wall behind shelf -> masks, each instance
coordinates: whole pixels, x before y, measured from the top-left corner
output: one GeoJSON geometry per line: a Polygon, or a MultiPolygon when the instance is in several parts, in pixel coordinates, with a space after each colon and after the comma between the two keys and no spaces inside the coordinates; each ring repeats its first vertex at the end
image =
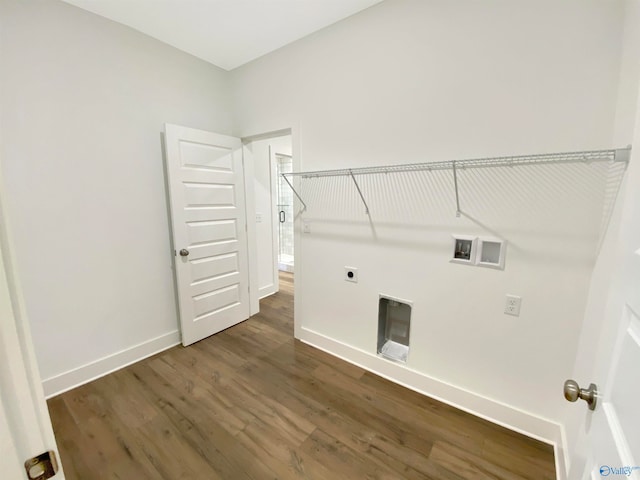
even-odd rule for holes
{"type": "MultiPolygon", "coordinates": [[[[378,292],[415,301],[409,368],[541,419],[560,423],[564,400],[558,390],[572,369],[591,271],[596,258],[605,178],[597,168],[583,167],[464,172],[461,182],[463,216],[456,219],[451,174],[368,177],[362,186],[372,213],[370,222],[349,178],[304,180],[301,187],[309,210],[302,215],[311,222],[312,234],[300,235],[296,284],[296,315],[303,328],[358,351],[375,352],[378,292]],[[509,241],[504,271],[448,263],[452,233],[498,236],[509,241]],[[502,314],[506,293],[523,296],[521,317],[515,318],[502,314]],[[345,264],[359,268],[359,284],[346,283],[342,278],[345,264]]],[[[310,170],[612,147],[621,52],[622,2],[580,1],[511,2],[507,1],[471,2],[389,0],[232,72],[237,135],[247,135],[289,126],[297,127],[301,170],[310,170]]]]}

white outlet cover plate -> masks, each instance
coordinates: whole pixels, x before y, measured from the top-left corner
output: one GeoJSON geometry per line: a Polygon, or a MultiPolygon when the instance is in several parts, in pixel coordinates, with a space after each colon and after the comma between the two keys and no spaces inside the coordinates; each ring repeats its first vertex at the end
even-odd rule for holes
{"type": "Polygon", "coordinates": [[[504,313],[509,315],[516,316],[520,315],[521,304],[522,298],[518,296],[512,295],[507,295],[505,304],[504,313]]]}

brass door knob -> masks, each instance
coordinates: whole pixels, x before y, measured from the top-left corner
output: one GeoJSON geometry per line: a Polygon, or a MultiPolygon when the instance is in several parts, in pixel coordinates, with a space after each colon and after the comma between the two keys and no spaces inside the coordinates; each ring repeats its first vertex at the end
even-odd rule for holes
{"type": "Polygon", "coordinates": [[[179,252],[180,256],[184,257],[188,256],[190,252],[186,249],[181,249],[179,252]]]}

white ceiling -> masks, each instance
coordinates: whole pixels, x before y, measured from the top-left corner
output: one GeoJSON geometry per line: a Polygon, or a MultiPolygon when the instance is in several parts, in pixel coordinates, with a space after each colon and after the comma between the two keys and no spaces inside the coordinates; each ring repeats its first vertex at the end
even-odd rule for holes
{"type": "Polygon", "coordinates": [[[235,68],[373,5],[383,0],[63,0],[69,3],[130,27],[227,70],[235,68]]]}

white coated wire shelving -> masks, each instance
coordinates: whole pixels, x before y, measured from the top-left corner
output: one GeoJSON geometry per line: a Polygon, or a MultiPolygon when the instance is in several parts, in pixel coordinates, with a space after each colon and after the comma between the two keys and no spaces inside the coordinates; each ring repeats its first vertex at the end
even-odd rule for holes
{"type": "Polygon", "coordinates": [[[390,165],[315,171],[282,173],[283,177],[303,206],[303,210],[307,210],[307,205],[296,190],[288,177],[299,177],[307,179],[325,177],[350,176],[365,207],[365,213],[369,215],[369,208],[355,176],[365,175],[425,171],[451,170],[456,201],[456,215],[461,216],[458,183],[458,170],[498,167],[513,167],[530,165],[565,164],[602,162],[621,162],[628,164],[630,158],[631,146],[625,148],[617,149],[596,150],[527,155],[493,157],[474,159],[390,165]]]}

